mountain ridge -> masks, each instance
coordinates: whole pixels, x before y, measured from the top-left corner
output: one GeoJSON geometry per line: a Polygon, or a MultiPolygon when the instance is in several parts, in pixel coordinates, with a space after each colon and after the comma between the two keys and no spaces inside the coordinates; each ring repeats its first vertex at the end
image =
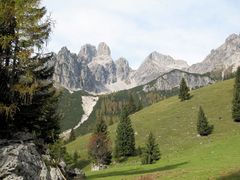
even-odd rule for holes
{"type": "Polygon", "coordinates": [[[130,67],[127,58],[121,57],[115,60],[111,56],[111,52],[110,48],[106,43],[102,42],[96,47],[90,44],[86,44],[82,46],[78,54],[72,53],[65,47],[62,48],[55,57],[55,72],[53,78],[57,86],[62,86],[72,91],[83,90],[96,94],[110,93],[143,85],[157,78],[163,74],[172,70],[177,69],[192,73],[202,74],[216,72],[222,79],[228,74],[234,72],[240,64],[240,36],[236,34],[231,34],[220,47],[211,51],[209,55],[201,62],[189,66],[186,61],[172,58],[171,56],[162,54],[156,51],[154,51],[147,56],[137,70],[134,70],[130,67]]]}

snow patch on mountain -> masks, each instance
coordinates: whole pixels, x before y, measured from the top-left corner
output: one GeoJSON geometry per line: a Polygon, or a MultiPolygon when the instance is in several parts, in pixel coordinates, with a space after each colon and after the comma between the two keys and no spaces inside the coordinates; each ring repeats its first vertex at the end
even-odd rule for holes
{"type": "Polygon", "coordinates": [[[93,110],[93,109],[97,102],[99,98],[100,97],[94,96],[82,96],[82,106],[84,114],[82,116],[80,120],[76,126],[75,126],[71,129],[69,129],[60,134],[60,138],[64,139],[65,140],[69,139],[70,134],[72,129],[76,129],[80,127],[82,123],[84,123],[89,117],[93,110]]]}

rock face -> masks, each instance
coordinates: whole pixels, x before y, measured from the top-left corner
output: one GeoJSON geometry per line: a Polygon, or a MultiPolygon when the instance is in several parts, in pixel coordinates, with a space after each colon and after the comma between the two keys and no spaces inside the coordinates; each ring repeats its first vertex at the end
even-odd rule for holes
{"type": "Polygon", "coordinates": [[[174,69],[185,69],[189,67],[187,63],[185,61],[179,60],[175,60],[170,56],[163,55],[155,51],[156,52],[153,52],[145,59],[143,63],[135,73],[133,77],[139,86],[140,85],[141,85],[149,82],[155,79],[161,75],[162,74],[174,69]]]}
{"type": "Polygon", "coordinates": [[[37,180],[53,180],[57,179],[60,180],[64,180],[66,179],[61,172],[59,168],[53,167],[48,168],[43,160],[42,156],[37,152],[35,144],[31,142],[15,141],[0,140],[0,179],[7,180],[14,179],[25,180],[23,179],[30,180],[32,179],[37,180]]]}
{"type": "Polygon", "coordinates": [[[130,77],[130,75],[133,71],[129,66],[129,64],[127,60],[124,58],[123,57],[119,58],[119,59],[115,61],[116,67],[116,71],[117,69],[116,74],[117,78],[121,80],[121,81],[125,81],[130,83],[129,75],[130,77]]]}
{"type": "Polygon", "coordinates": [[[94,56],[95,57],[97,53],[96,47],[89,44],[87,44],[83,46],[82,47],[78,55],[78,56],[82,61],[83,64],[87,64],[91,62],[94,56]]]}
{"type": "Polygon", "coordinates": [[[155,80],[143,86],[143,90],[146,92],[158,90],[156,91],[162,91],[171,90],[175,88],[179,88],[179,84],[180,84],[182,78],[184,78],[186,81],[189,88],[192,89],[205,86],[209,84],[211,84],[215,82],[210,78],[207,76],[196,74],[194,74],[179,70],[173,70],[167,73],[166,73],[159,77],[155,80]]]}
{"type": "Polygon", "coordinates": [[[100,56],[110,56],[111,54],[110,48],[109,47],[106,43],[102,42],[98,45],[97,55],[100,56]]]}
{"type": "Polygon", "coordinates": [[[111,51],[107,44],[103,42],[99,44],[97,49],[94,45],[87,44],[82,47],[78,55],[72,53],[65,47],[61,49],[55,58],[55,71],[53,79],[55,80],[55,84],[66,87],[67,89],[74,90],[84,90],[96,93],[103,93],[116,91],[130,88],[145,84],[174,69],[182,70],[193,73],[203,74],[209,72],[215,72],[222,73],[222,76],[230,72],[234,72],[239,65],[240,67],[240,35],[232,34],[226,39],[225,43],[215,50],[212,50],[210,54],[200,63],[195,64],[189,67],[185,61],[181,60],[174,60],[171,56],[163,55],[155,51],[148,55],[140,67],[135,71],[130,68],[128,62],[125,58],[119,58],[118,60],[114,61],[111,56],[111,51]]]}
{"type": "Polygon", "coordinates": [[[83,58],[82,62],[78,55],[72,53],[65,47],[63,47],[56,56],[55,69],[54,75],[53,76],[53,80],[58,84],[67,88],[68,89],[74,90],[83,89],[89,91],[93,91],[96,89],[95,84],[95,80],[89,68],[85,65],[91,58],[92,53],[91,49],[85,50],[88,48],[84,47],[81,51],[84,53],[80,56],[83,58]],[[90,54],[90,56],[86,55],[90,54]]]}
{"type": "Polygon", "coordinates": [[[73,90],[84,90],[96,93],[109,92],[121,89],[120,87],[126,88],[131,87],[131,83],[129,78],[132,71],[126,59],[122,58],[114,62],[112,58],[110,49],[107,44],[102,42],[98,46],[98,48],[89,44],[83,45],[78,55],[72,53],[65,47],[62,48],[56,56],[55,69],[53,78],[56,86],[62,86],[68,89],[73,90]]]}
{"type": "Polygon", "coordinates": [[[50,162],[51,158],[50,155],[40,154],[37,147],[34,142],[35,141],[32,135],[28,133],[16,133],[13,139],[9,140],[5,139],[0,139],[0,179],[3,180],[55,180],[78,179],[80,180],[85,178],[85,174],[81,170],[77,169],[71,170],[72,169],[67,169],[65,164],[63,161],[57,166],[52,166],[48,163],[46,165],[46,161],[50,162]]]}
{"type": "Polygon", "coordinates": [[[240,36],[236,34],[231,34],[225,41],[225,43],[218,48],[214,50],[212,50],[210,54],[200,63],[195,64],[191,66],[188,70],[190,72],[199,73],[201,74],[209,72],[223,72],[229,71],[234,72],[240,64],[240,36]]]}
{"type": "Polygon", "coordinates": [[[85,90],[91,92],[98,93],[111,92],[131,88],[136,86],[141,85],[153,80],[162,74],[169,71],[173,69],[181,69],[189,67],[185,61],[178,60],[174,60],[172,57],[163,55],[156,52],[151,53],[137,71],[132,70],[129,65],[128,61],[122,57],[114,61],[111,56],[111,51],[106,43],[103,42],[98,45],[98,48],[89,44],[83,45],[78,55],[72,53],[64,46],[55,57],[55,71],[53,79],[54,79],[56,86],[63,86],[68,89],[73,90],[85,90]]]}

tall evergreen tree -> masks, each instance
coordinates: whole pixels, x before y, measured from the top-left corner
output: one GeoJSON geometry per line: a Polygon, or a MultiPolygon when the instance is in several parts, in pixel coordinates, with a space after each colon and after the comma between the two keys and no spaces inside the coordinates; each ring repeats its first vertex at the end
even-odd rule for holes
{"type": "Polygon", "coordinates": [[[14,41],[15,32],[16,24],[16,20],[14,15],[15,1],[13,0],[4,0],[0,2],[0,131],[1,131],[0,135],[3,136],[7,136],[9,130],[8,130],[11,125],[13,117],[17,110],[18,109],[15,103],[11,102],[12,98],[11,97],[11,92],[10,81],[10,77],[12,73],[12,66],[10,62],[12,60],[13,56],[14,46],[13,48],[12,44],[14,41]]]}
{"type": "Polygon", "coordinates": [[[233,94],[232,109],[232,117],[234,121],[239,122],[240,122],[240,67],[238,67],[236,74],[234,88],[233,94]]]}
{"type": "Polygon", "coordinates": [[[101,164],[106,165],[110,164],[111,162],[112,157],[111,142],[109,137],[108,136],[107,126],[104,120],[101,119],[96,125],[96,128],[94,133],[91,137],[88,146],[88,153],[89,155],[93,161],[95,163],[99,165],[101,164]]]}
{"type": "Polygon", "coordinates": [[[154,135],[150,132],[146,143],[146,147],[144,149],[142,159],[142,164],[151,164],[155,162],[160,159],[160,151],[157,143],[156,142],[154,135]]]}
{"type": "Polygon", "coordinates": [[[121,114],[120,121],[117,127],[116,133],[115,152],[115,156],[118,157],[124,157],[134,155],[135,151],[135,141],[134,130],[132,127],[130,118],[128,116],[128,112],[126,108],[127,107],[124,107],[121,114]]]}
{"type": "Polygon", "coordinates": [[[199,135],[204,136],[206,136],[212,133],[213,129],[213,125],[209,125],[207,119],[203,110],[201,106],[200,106],[198,114],[197,130],[199,134],[199,135]]]}
{"type": "Polygon", "coordinates": [[[54,87],[50,80],[53,73],[53,67],[48,66],[48,62],[52,60],[52,53],[44,54],[42,49],[49,37],[51,30],[51,19],[46,16],[46,8],[41,6],[40,0],[33,0],[29,1],[21,0],[4,0],[0,2],[0,38],[0,77],[1,81],[0,86],[0,113],[1,125],[0,134],[2,135],[10,132],[14,129],[16,131],[25,131],[34,132],[36,136],[44,139],[49,142],[54,140],[59,132],[58,116],[56,110],[58,96],[54,87]],[[6,128],[9,132],[4,132],[6,128]]]}
{"type": "Polygon", "coordinates": [[[182,101],[187,100],[190,98],[189,89],[184,78],[182,78],[180,85],[179,95],[179,99],[182,101]]]}

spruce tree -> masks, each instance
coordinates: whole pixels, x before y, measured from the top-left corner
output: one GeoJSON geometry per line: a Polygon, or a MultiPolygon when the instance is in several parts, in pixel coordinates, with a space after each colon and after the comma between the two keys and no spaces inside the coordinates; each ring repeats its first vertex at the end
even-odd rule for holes
{"type": "Polygon", "coordinates": [[[239,122],[240,122],[240,67],[238,67],[236,74],[234,87],[233,94],[232,109],[232,117],[234,121],[239,122]]]}
{"type": "Polygon", "coordinates": [[[182,101],[187,100],[190,98],[189,89],[184,78],[182,78],[180,85],[179,95],[179,99],[182,101]]]}
{"type": "Polygon", "coordinates": [[[198,114],[197,129],[198,133],[200,134],[198,135],[205,136],[206,136],[212,133],[213,129],[213,125],[209,125],[207,119],[203,110],[201,106],[200,106],[198,114]]]}
{"type": "Polygon", "coordinates": [[[134,155],[135,151],[135,141],[134,130],[132,127],[130,118],[128,116],[128,112],[126,108],[127,107],[124,107],[121,113],[120,121],[117,127],[116,133],[115,152],[115,156],[118,157],[125,157],[134,155]]]}
{"type": "Polygon", "coordinates": [[[88,146],[88,153],[93,162],[99,165],[101,164],[106,165],[110,164],[111,162],[112,157],[111,142],[109,137],[108,136],[107,126],[104,120],[100,119],[96,125],[95,131],[91,137],[88,146]]]}
{"type": "Polygon", "coordinates": [[[22,1],[24,0],[4,0],[0,2],[0,61],[0,111],[1,125],[0,134],[9,134],[13,131],[28,131],[34,133],[37,137],[42,138],[47,142],[55,141],[59,132],[59,117],[56,112],[58,96],[51,80],[54,68],[49,66],[48,62],[52,60],[52,53],[43,53],[43,48],[49,37],[51,30],[51,19],[46,16],[46,8],[41,6],[40,0],[22,1]],[[7,129],[8,132],[3,132],[7,129]]]}
{"type": "Polygon", "coordinates": [[[151,164],[155,162],[160,159],[160,151],[157,143],[156,142],[154,135],[150,132],[147,140],[146,145],[143,151],[142,160],[142,164],[151,164]]]}

